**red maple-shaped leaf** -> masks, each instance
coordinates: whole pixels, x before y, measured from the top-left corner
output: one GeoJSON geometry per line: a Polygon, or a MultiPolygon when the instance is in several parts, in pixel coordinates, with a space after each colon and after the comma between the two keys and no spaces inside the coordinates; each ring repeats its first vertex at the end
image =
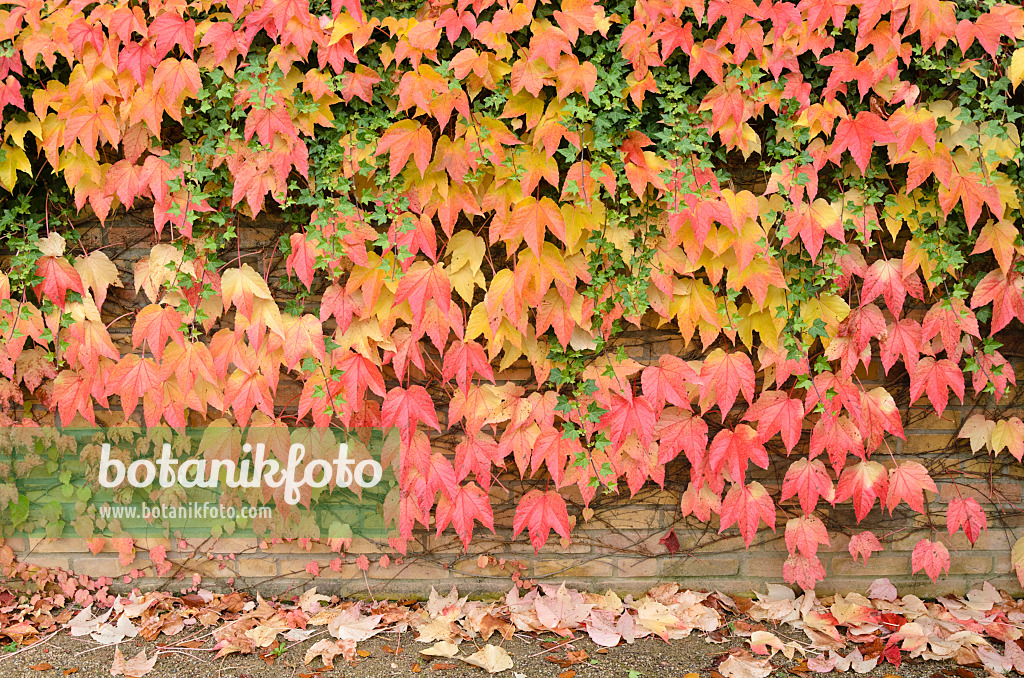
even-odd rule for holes
{"type": "Polygon", "coordinates": [[[673,529],[670,529],[668,533],[659,540],[659,544],[664,545],[670,556],[674,556],[675,553],[679,551],[680,545],[678,538],[673,529]]]}
{"type": "Polygon", "coordinates": [[[819,498],[823,498],[830,503],[834,503],[835,499],[834,485],[823,462],[801,458],[791,464],[787,470],[782,489],[781,501],[785,501],[794,496],[798,497],[801,507],[805,514],[810,514],[815,510],[819,498]]]}
{"type": "Polygon", "coordinates": [[[712,400],[719,406],[723,422],[741,390],[748,403],[754,403],[755,377],[752,363],[748,355],[740,351],[726,352],[721,349],[715,349],[705,358],[700,375],[704,382],[700,384],[699,393],[702,408],[708,409],[712,400]]]}
{"type": "Polygon", "coordinates": [[[386,426],[392,426],[401,429],[415,429],[418,423],[422,421],[439,432],[441,431],[433,401],[424,387],[419,385],[412,385],[407,389],[400,387],[394,387],[385,396],[381,411],[382,423],[386,426]]]}
{"type": "Polygon", "coordinates": [[[543,491],[534,489],[528,492],[519,502],[513,521],[513,540],[525,529],[528,529],[531,542],[537,552],[545,545],[552,529],[563,538],[570,539],[570,524],[565,500],[555,491],[543,491]]]}
{"type": "Polygon", "coordinates": [[[422,177],[429,166],[433,149],[433,139],[428,127],[415,120],[403,120],[392,125],[379,140],[375,155],[379,156],[386,152],[390,153],[389,167],[392,178],[396,177],[406,165],[410,156],[413,156],[416,166],[419,170],[422,177]]]}
{"type": "Polygon", "coordinates": [[[757,429],[760,442],[767,442],[775,433],[779,432],[788,452],[791,452],[800,439],[804,415],[803,400],[790,398],[788,394],[782,391],[765,391],[743,416],[744,421],[758,421],[757,429]]]}
{"type": "Polygon", "coordinates": [[[825,580],[826,574],[823,565],[816,555],[792,554],[783,565],[783,575],[786,582],[794,583],[806,590],[814,590],[817,581],[825,580]]]}
{"type": "Polygon", "coordinates": [[[536,437],[531,458],[531,473],[536,473],[542,464],[546,464],[549,472],[557,487],[561,487],[567,463],[576,459],[577,455],[584,450],[577,440],[564,437],[559,429],[549,428],[536,437]]]}
{"type": "Polygon", "coordinates": [[[948,532],[951,536],[962,527],[965,535],[972,545],[976,542],[982,530],[987,530],[987,518],[980,504],[972,497],[966,498],[958,497],[951,500],[948,506],[946,515],[948,532]]]}
{"type": "Polygon", "coordinates": [[[458,387],[465,392],[475,373],[494,384],[494,373],[483,347],[475,341],[465,342],[455,340],[445,353],[442,370],[443,380],[448,381],[455,377],[458,387]]]}
{"type": "Polygon", "coordinates": [[[837,126],[834,141],[832,145],[832,159],[838,161],[843,151],[849,150],[859,168],[865,173],[874,144],[884,144],[898,141],[888,123],[877,115],[868,111],[862,111],[854,117],[844,117],[837,126]]]}
{"type": "Polygon", "coordinates": [[[49,256],[43,256],[38,259],[35,274],[43,279],[33,288],[39,300],[50,299],[62,310],[65,305],[66,294],[68,290],[84,294],[84,289],[80,275],[73,265],[63,257],[49,256]]]}
{"type": "Polygon", "coordinates": [[[157,400],[162,399],[162,384],[163,380],[159,366],[149,358],[143,359],[134,354],[128,354],[122,358],[112,371],[110,377],[112,391],[120,396],[126,420],[134,411],[140,398],[147,395],[156,393],[160,395],[157,400]]]}
{"type": "Polygon", "coordinates": [[[395,291],[395,303],[401,303],[408,300],[415,320],[420,321],[424,318],[427,303],[432,300],[443,313],[447,314],[451,305],[451,282],[441,264],[430,265],[426,262],[421,261],[415,263],[401,278],[395,291]]]}
{"type": "Polygon", "coordinates": [[[940,543],[922,538],[915,547],[912,553],[912,572],[915,573],[922,569],[933,582],[937,580],[938,576],[944,571],[948,574],[950,563],[950,557],[947,547],[940,543]]]}
{"type": "Polygon", "coordinates": [[[676,356],[666,354],[661,356],[658,364],[649,366],[644,369],[641,376],[642,392],[652,404],[657,412],[661,411],[667,402],[690,411],[689,388],[701,384],[701,379],[693,368],[684,360],[676,356]]]}
{"type": "Polygon", "coordinates": [[[960,340],[962,333],[981,339],[979,327],[975,314],[967,307],[963,300],[957,298],[933,305],[926,314],[924,320],[922,328],[922,340],[926,342],[938,335],[941,337],[947,356],[958,362],[961,353],[960,340]]]}
{"type": "Polygon", "coordinates": [[[677,456],[680,451],[685,452],[693,468],[703,467],[702,460],[706,454],[708,441],[708,427],[703,418],[677,408],[668,408],[662,412],[656,427],[659,443],[659,464],[666,464],[677,456]]]}
{"type": "Polygon", "coordinates": [[[762,468],[768,468],[768,457],[766,449],[759,441],[757,432],[751,427],[741,423],[732,431],[725,429],[719,431],[712,443],[709,452],[709,464],[713,473],[719,474],[727,468],[732,482],[742,485],[745,481],[745,473],[750,461],[762,468]]]}
{"type": "Polygon", "coordinates": [[[889,470],[888,489],[886,500],[886,506],[892,515],[893,510],[901,501],[905,501],[911,508],[920,513],[924,512],[924,490],[928,489],[932,492],[938,492],[937,488],[927,471],[921,464],[911,461],[906,461],[889,470]]]}
{"type": "Polygon", "coordinates": [[[160,361],[169,338],[181,347],[185,348],[185,339],[182,331],[183,319],[174,307],[151,304],[142,309],[137,315],[132,330],[132,340],[133,346],[138,347],[145,341],[156,359],[160,361]]]}
{"type": "Polygon", "coordinates": [[[913,403],[925,393],[935,410],[937,416],[941,417],[948,403],[948,390],[952,390],[963,403],[965,388],[963,373],[958,364],[948,359],[936,360],[930,356],[921,360],[911,374],[911,389],[910,398],[913,403]]]}
{"type": "Polygon", "coordinates": [[[607,412],[601,416],[599,425],[609,431],[609,437],[613,445],[620,446],[630,433],[636,433],[639,438],[645,445],[650,446],[653,441],[655,420],[656,416],[653,407],[645,396],[634,396],[630,393],[627,397],[614,392],[607,412]]]}
{"type": "Polygon", "coordinates": [[[863,563],[866,564],[871,555],[875,552],[881,552],[883,548],[880,542],[875,534],[869,531],[865,531],[852,536],[848,549],[855,563],[861,555],[863,558],[863,563]]]}
{"type": "Polygon", "coordinates": [[[318,251],[316,244],[309,236],[304,233],[297,232],[290,236],[291,251],[286,260],[286,269],[289,275],[295,274],[308,290],[312,285],[318,251]]]}
{"type": "Polygon", "coordinates": [[[841,502],[852,499],[858,523],[870,512],[876,500],[883,502],[888,490],[888,475],[886,469],[881,464],[871,461],[862,461],[854,465],[846,468],[840,477],[836,492],[836,501],[841,502]]]}
{"type": "Polygon", "coordinates": [[[806,556],[814,556],[817,552],[819,545],[829,545],[830,543],[824,523],[814,515],[804,515],[787,521],[785,532],[785,540],[788,551],[792,554],[801,553],[806,556]]]}
{"type": "Polygon", "coordinates": [[[897,318],[901,315],[903,307],[907,294],[919,299],[923,298],[923,289],[919,278],[916,272],[904,273],[904,263],[902,259],[879,259],[869,267],[864,279],[864,285],[862,291],[862,303],[866,303],[882,295],[890,312],[897,318]]]}
{"type": "Polygon", "coordinates": [[[896,138],[897,157],[902,157],[918,139],[922,140],[930,150],[934,151],[936,139],[935,134],[937,125],[935,117],[932,113],[923,108],[914,109],[905,105],[890,115],[887,121],[896,138]]]}
{"type": "Polygon", "coordinates": [[[720,533],[736,523],[747,547],[752,543],[759,524],[762,521],[774,531],[776,520],[775,506],[766,489],[759,482],[753,482],[748,485],[733,484],[722,503],[720,533]]]}
{"type": "Polygon", "coordinates": [[[882,442],[885,433],[889,433],[905,440],[905,436],[900,412],[892,395],[882,387],[877,387],[870,391],[864,392],[862,400],[862,410],[863,416],[860,429],[864,440],[865,449],[872,452],[877,449],[882,442]]]}
{"type": "Polygon", "coordinates": [[[921,323],[914,319],[904,318],[898,322],[890,323],[887,328],[885,336],[880,343],[880,353],[883,367],[886,373],[902,358],[907,370],[913,371],[920,356],[923,340],[923,333],[921,323]]]}
{"type": "Polygon", "coordinates": [[[439,536],[449,524],[453,525],[457,534],[467,549],[472,538],[474,521],[477,521],[494,533],[493,512],[487,494],[473,482],[459,487],[452,500],[442,494],[436,509],[437,536],[439,536]]]}
{"type": "Polygon", "coordinates": [[[978,308],[989,303],[993,303],[991,326],[991,334],[1001,331],[1015,316],[1019,319],[1024,318],[1024,279],[1015,272],[1008,277],[1001,272],[996,270],[988,273],[977,285],[971,300],[971,308],[978,308]]]}
{"type": "Polygon", "coordinates": [[[492,436],[482,433],[478,433],[474,436],[465,438],[456,446],[454,468],[455,466],[457,482],[461,482],[470,472],[474,473],[477,481],[485,491],[489,490],[492,480],[491,465],[496,462],[501,463],[501,453],[497,442],[492,436]]]}

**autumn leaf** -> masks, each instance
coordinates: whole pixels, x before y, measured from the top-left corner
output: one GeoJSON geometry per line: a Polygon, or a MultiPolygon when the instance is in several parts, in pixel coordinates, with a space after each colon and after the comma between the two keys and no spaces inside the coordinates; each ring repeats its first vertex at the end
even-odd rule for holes
{"type": "Polygon", "coordinates": [[[531,542],[537,552],[545,545],[552,529],[563,538],[569,539],[569,520],[564,499],[555,491],[531,490],[519,501],[513,522],[513,539],[527,527],[531,542]]]}
{"type": "Polygon", "coordinates": [[[948,574],[950,563],[950,558],[948,550],[943,544],[924,539],[918,542],[913,551],[911,560],[913,573],[923,569],[933,583],[944,570],[948,574]]]}

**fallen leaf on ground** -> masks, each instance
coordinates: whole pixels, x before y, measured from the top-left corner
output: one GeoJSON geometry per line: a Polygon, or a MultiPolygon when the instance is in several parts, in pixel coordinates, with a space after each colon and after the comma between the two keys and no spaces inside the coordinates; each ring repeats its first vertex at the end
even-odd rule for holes
{"type": "Polygon", "coordinates": [[[140,678],[150,672],[154,667],[158,657],[158,652],[154,652],[153,656],[147,659],[145,649],[141,650],[136,656],[129,660],[125,660],[120,648],[115,648],[115,654],[113,664],[110,670],[112,676],[122,675],[131,678],[140,678]]]}
{"type": "Polygon", "coordinates": [[[420,654],[431,656],[444,657],[448,658],[455,657],[459,652],[458,647],[450,641],[439,641],[430,647],[420,650],[420,654]]]}
{"type": "Polygon", "coordinates": [[[465,662],[477,666],[485,670],[489,673],[496,673],[513,668],[513,662],[507,651],[500,647],[488,644],[475,653],[467,657],[461,658],[465,662]]]}

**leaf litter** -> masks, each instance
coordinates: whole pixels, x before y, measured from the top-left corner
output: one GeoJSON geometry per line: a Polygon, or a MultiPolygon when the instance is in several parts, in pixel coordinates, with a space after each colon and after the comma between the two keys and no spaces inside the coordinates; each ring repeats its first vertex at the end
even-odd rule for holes
{"type": "MultiPolygon", "coordinates": [[[[308,678],[344,662],[352,666],[382,655],[392,656],[392,667],[409,672],[454,670],[461,664],[488,673],[517,672],[518,653],[510,653],[511,640],[540,643],[544,660],[569,672],[604,659],[599,653],[649,637],[672,643],[692,636],[723,647],[706,668],[713,678],[766,678],[781,668],[796,677],[814,673],[900,671],[901,665],[937,661],[961,667],[950,678],[986,678],[1024,671],[1024,603],[987,584],[962,596],[945,596],[929,602],[913,595],[901,596],[887,579],[876,580],[865,592],[821,597],[774,584],[752,598],[683,590],[673,583],[655,587],[640,597],[597,594],[562,586],[539,585],[524,591],[514,587],[498,601],[469,600],[453,588],[446,596],[432,589],[426,601],[354,601],[319,595],[314,588],[291,600],[252,599],[238,592],[219,594],[203,590],[183,597],[159,591],[116,598],[109,610],[58,608],[12,593],[0,609],[0,643],[27,650],[36,642],[43,646],[55,632],[85,645],[83,653],[112,646],[114,654],[108,675],[142,677],[187,657],[199,662],[254,654],[269,665],[297,644],[315,640],[305,650],[301,669],[308,678]],[[411,636],[417,644],[400,666],[398,660],[402,647],[385,646],[377,656],[357,646],[381,634],[411,636]],[[129,643],[137,650],[139,640],[156,644],[129,656],[120,646],[129,643]],[[598,648],[590,655],[572,643],[585,639],[598,648]],[[549,633],[560,640],[542,640],[549,633]]],[[[43,664],[36,659],[29,667],[41,673],[43,664]]],[[[76,666],[63,666],[66,676],[78,671],[76,666]]]]}

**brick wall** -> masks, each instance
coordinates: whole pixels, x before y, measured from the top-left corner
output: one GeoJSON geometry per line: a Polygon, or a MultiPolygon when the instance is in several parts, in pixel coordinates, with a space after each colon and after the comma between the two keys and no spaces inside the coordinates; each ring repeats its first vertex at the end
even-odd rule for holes
{"type": "MultiPolygon", "coordinates": [[[[571,545],[560,545],[556,534],[538,555],[524,536],[511,541],[513,506],[505,487],[517,498],[531,485],[516,476],[503,477],[493,491],[497,535],[478,528],[467,553],[450,529],[439,538],[422,530],[404,558],[396,558],[385,545],[356,539],[338,572],[329,565],[339,555],[318,544],[304,550],[296,543],[269,546],[253,540],[227,538],[205,541],[199,558],[188,559],[199,542],[192,540],[184,550],[176,540],[143,540],[136,563],[122,568],[112,547],[93,555],[81,539],[8,539],[6,543],[26,562],[43,567],[58,567],[91,576],[120,576],[149,564],[145,549],[162,543],[184,586],[196,571],[204,576],[204,586],[224,585],[257,586],[264,592],[300,587],[310,580],[306,567],[311,560],[319,562],[321,574],[316,584],[321,589],[349,593],[365,592],[368,585],[377,595],[422,594],[430,588],[456,585],[463,591],[506,591],[513,571],[525,578],[568,583],[591,589],[644,590],[656,582],[675,581],[684,587],[739,592],[762,589],[766,582],[781,583],[786,550],[782,537],[786,519],[799,513],[794,499],[779,506],[776,535],[763,528],[748,550],[734,528],[719,536],[717,522],[707,525],[680,518],[679,499],[689,475],[682,458],[668,466],[664,490],[650,483],[635,497],[599,495],[592,504],[595,514],[585,521],[578,505],[569,507],[577,522],[571,545]],[[672,557],[659,541],[671,527],[677,535],[681,549],[672,557]],[[354,557],[365,553],[372,563],[365,577],[354,563],[354,557]],[[506,567],[478,565],[480,554],[504,560],[506,567]],[[391,555],[391,565],[383,569],[378,562],[383,554],[391,555]]],[[[876,577],[887,576],[904,592],[925,595],[964,591],[984,580],[1011,591],[1020,589],[1009,562],[1010,548],[1024,532],[1024,518],[1020,514],[1024,467],[1005,454],[993,463],[984,452],[972,457],[968,444],[955,438],[961,423],[974,412],[988,412],[989,416],[1019,414],[1024,397],[1012,388],[998,406],[988,401],[960,404],[954,399],[941,420],[930,413],[926,402],[910,404],[905,375],[884,375],[875,363],[858,374],[864,386],[886,385],[903,411],[907,440],[886,439],[895,458],[918,460],[928,468],[949,468],[924,516],[899,508],[891,516],[876,509],[858,526],[851,507],[819,504],[819,514],[829,527],[832,543],[819,554],[829,576],[817,591],[862,590],[876,577]],[[977,498],[989,512],[990,527],[972,548],[961,533],[949,539],[943,518],[945,502],[959,494],[977,498]],[[952,560],[951,572],[934,585],[923,575],[911,576],[911,550],[920,538],[931,535],[949,543],[952,560]],[[850,534],[871,528],[887,548],[864,565],[854,562],[847,549],[850,534]]],[[[80,230],[89,250],[102,245],[121,269],[125,289],[111,288],[103,312],[109,322],[146,304],[133,292],[132,266],[152,245],[153,231],[145,216],[132,215],[103,227],[89,223],[80,230]]],[[[268,264],[275,275],[284,275],[284,263],[275,248],[281,224],[268,219],[238,229],[243,259],[262,271],[268,264]]],[[[646,365],[665,353],[694,357],[700,353],[669,331],[629,332],[623,339],[630,357],[646,365]]],[[[110,335],[124,347],[130,345],[130,315],[113,322],[110,335]]],[[[1021,352],[1011,337],[1002,351],[1014,362],[1020,384],[1024,384],[1021,352]]],[[[528,363],[512,365],[500,378],[518,380],[533,376],[528,363]]],[[[773,493],[782,483],[776,470],[752,474],[773,493]]],[[[297,395],[299,385],[282,380],[278,393],[280,402],[297,395]]],[[[454,437],[438,439],[438,447],[451,452],[454,437]]],[[[715,416],[708,420],[713,437],[718,423],[715,416]]],[[[874,457],[886,463],[885,445],[874,457]]],[[[164,580],[147,579],[144,585],[164,585],[164,580]]],[[[784,455],[780,445],[769,452],[784,455]]]]}

